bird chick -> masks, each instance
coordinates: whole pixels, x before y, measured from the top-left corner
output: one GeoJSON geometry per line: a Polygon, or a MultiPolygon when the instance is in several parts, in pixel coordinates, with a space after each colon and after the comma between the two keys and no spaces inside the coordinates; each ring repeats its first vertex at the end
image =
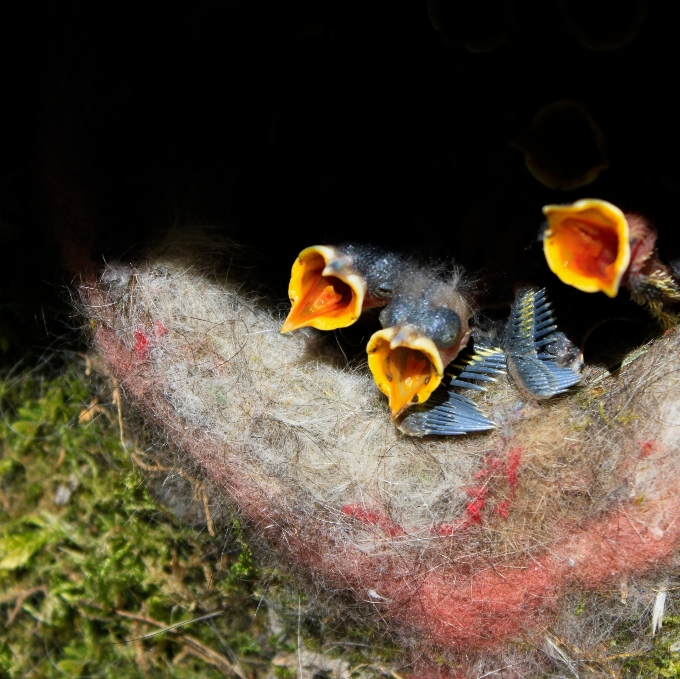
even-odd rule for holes
{"type": "Polygon", "coordinates": [[[289,291],[292,307],[281,329],[282,334],[303,327],[313,327],[323,331],[351,326],[359,317],[364,309],[384,306],[393,295],[402,271],[402,260],[401,256],[370,245],[343,244],[338,246],[312,246],[301,251],[292,268],[289,291]]]}
{"type": "Polygon", "coordinates": [[[388,398],[391,418],[396,419],[410,406],[425,402],[442,381],[445,368],[467,344],[470,334],[469,320],[472,314],[470,304],[461,290],[460,276],[456,274],[447,279],[439,278],[428,272],[412,268],[409,274],[402,279],[393,298],[379,316],[383,329],[373,334],[367,346],[368,364],[378,387],[388,398]]]}
{"type": "Polygon", "coordinates": [[[543,234],[545,256],[551,270],[564,282],[586,292],[601,291],[613,298],[617,295],[621,284],[629,290],[634,301],[647,307],[659,322],[668,327],[677,324],[679,317],[668,308],[680,303],[680,286],[669,267],[661,262],[656,247],[657,231],[643,215],[623,212],[611,203],[596,199],[582,199],[570,205],[548,205],[542,209],[549,223],[543,234]]]}
{"type": "Polygon", "coordinates": [[[489,345],[478,328],[474,340],[445,373],[452,379],[435,390],[429,402],[408,412],[394,423],[401,431],[412,436],[436,435],[440,436],[461,435],[493,429],[496,425],[483,414],[474,402],[461,394],[459,390],[485,391],[483,384],[496,381],[507,369],[520,393],[526,398],[542,400],[564,393],[580,381],[581,353],[557,327],[545,289],[525,287],[519,288],[503,338],[503,348],[489,345]]]}
{"type": "Polygon", "coordinates": [[[542,207],[548,223],[543,235],[544,254],[550,269],[565,283],[585,292],[603,292],[612,298],[617,295],[621,281],[630,262],[629,227],[624,214],[619,208],[605,201],[594,199],[582,199],[570,205],[549,205],[542,207]]]}

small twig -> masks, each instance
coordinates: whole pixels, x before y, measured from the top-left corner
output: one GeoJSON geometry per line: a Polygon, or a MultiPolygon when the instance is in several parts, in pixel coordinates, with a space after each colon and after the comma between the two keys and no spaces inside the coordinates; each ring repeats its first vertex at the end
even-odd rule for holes
{"type": "Polygon", "coordinates": [[[99,405],[99,400],[95,397],[90,405],[79,413],[77,420],[79,424],[84,423],[91,422],[97,414],[102,414],[112,421],[111,416],[107,409],[99,405]]]}
{"type": "Polygon", "coordinates": [[[59,457],[56,463],[54,468],[55,470],[59,468],[63,462],[65,458],[66,454],[65,448],[61,447],[59,454],[59,457]]]}
{"type": "MultiPolygon", "coordinates": [[[[162,627],[159,631],[139,637],[140,640],[155,637],[165,632],[172,631],[180,627],[196,622],[216,617],[223,614],[223,611],[215,611],[200,617],[189,620],[181,621],[177,623],[167,626],[163,623],[138,614],[131,613],[120,610],[115,610],[116,614],[126,618],[162,627]]],[[[137,639],[125,639],[122,643],[127,643],[137,639]]]]}
{"type": "Polygon", "coordinates": [[[658,588],[653,609],[652,618],[652,636],[655,636],[656,632],[663,627],[663,621],[668,589],[667,588],[667,583],[662,583],[658,588]]]}
{"type": "Polygon", "coordinates": [[[165,467],[157,464],[153,465],[148,464],[142,461],[139,455],[135,452],[131,452],[130,456],[133,460],[137,466],[138,466],[143,470],[149,472],[158,472],[169,473],[173,471],[171,468],[165,467]]]}
{"type": "Polygon", "coordinates": [[[14,607],[8,616],[5,627],[10,627],[21,610],[25,600],[37,592],[41,592],[45,595],[47,595],[47,587],[43,586],[39,586],[19,592],[15,592],[0,599],[0,603],[6,603],[12,600],[17,599],[14,607]]]}
{"type": "Polygon", "coordinates": [[[210,511],[208,494],[203,487],[201,493],[203,501],[204,511],[205,512],[208,531],[211,537],[215,537],[216,534],[210,511]]]}
{"type": "MultiPolygon", "coordinates": [[[[636,360],[648,352],[652,347],[654,340],[632,352],[624,358],[620,365],[615,369],[619,370],[636,360]]],[[[592,386],[603,379],[612,375],[615,370],[606,370],[591,381],[588,386],[592,386]]],[[[607,319],[610,320],[623,320],[621,319],[607,319]]]]}
{"type": "Polygon", "coordinates": [[[211,537],[215,537],[216,533],[209,505],[209,497],[206,491],[203,487],[202,482],[193,478],[180,469],[175,467],[171,468],[163,466],[159,464],[151,465],[142,461],[139,453],[137,451],[129,453],[136,465],[146,472],[163,473],[169,474],[174,473],[178,474],[192,485],[194,501],[202,501],[205,514],[208,531],[211,537]]]}
{"type": "Polygon", "coordinates": [[[638,657],[646,655],[649,651],[637,651],[639,652],[620,653],[607,656],[607,660],[617,659],[632,658],[638,657]]]}
{"type": "Polygon", "coordinates": [[[118,424],[119,425],[120,441],[124,450],[126,447],[124,437],[124,431],[122,413],[122,403],[120,386],[118,381],[114,378],[112,378],[114,387],[113,392],[113,403],[117,406],[118,424]]]}
{"type": "Polygon", "coordinates": [[[554,652],[553,658],[558,660],[563,663],[576,678],[579,679],[579,675],[572,661],[569,657],[566,652],[562,650],[558,644],[560,640],[547,632],[545,640],[554,652]]]}
{"type": "Polygon", "coordinates": [[[85,365],[85,376],[89,377],[92,373],[92,362],[90,357],[88,353],[82,352],[78,352],[78,356],[84,359],[85,365]]]}
{"type": "Polygon", "coordinates": [[[576,657],[576,662],[582,664],[591,669],[590,665],[594,665],[614,679],[617,679],[618,675],[611,667],[608,656],[596,656],[592,654],[588,654],[577,646],[570,644],[564,639],[552,632],[546,633],[546,639],[550,646],[557,650],[560,655],[567,659],[562,659],[572,672],[578,676],[578,672],[570,663],[571,659],[558,648],[557,643],[563,647],[576,657]]]}

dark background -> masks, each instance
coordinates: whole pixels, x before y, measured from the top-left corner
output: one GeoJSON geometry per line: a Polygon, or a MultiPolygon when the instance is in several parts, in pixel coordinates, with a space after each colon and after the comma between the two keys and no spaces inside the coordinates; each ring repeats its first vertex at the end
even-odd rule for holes
{"type": "Polygon", "coordinates": [[[67,289],[80,275],[160,237],[170,226],[217,225],[228,236],[251,247],[252,273],[269,287],[275,302],[285,299],[288,273],[298,251],[311,244],[361,240],[460,262],[478,279],[481,301],[493,304],[510,300],[517,279],[550,284],[561,322],[578,342],[602,318],[626,318],[609,324],[598,343],[606,348],[623,336],[634,344],[657,330],[624,291],[615,301],[565,288],[546,268],[538,238],[543,204],[596,196],[648,215],[659,227],[662,258],[678,256],[678,171],[677,26],[673,3],[533,0],[429,3],[441,16],[435,31],[426,2],[257,1],[193,2],[21,2],[3,10],[3,98],[0,251],[0,354],[7,364],[29,348],[41,351],[68,336],[67,289]],[[536,113],[548,103],[568,99],[584,103],[602,130],[609,166],[593,184],[569,191],[547,189],[528,172],[523,153],[511,144],[527,132],[536,113]],[[632,24],[636,38],[616,49],[590,49],[582,44],[584,33],[614,43],[632,24]]]}

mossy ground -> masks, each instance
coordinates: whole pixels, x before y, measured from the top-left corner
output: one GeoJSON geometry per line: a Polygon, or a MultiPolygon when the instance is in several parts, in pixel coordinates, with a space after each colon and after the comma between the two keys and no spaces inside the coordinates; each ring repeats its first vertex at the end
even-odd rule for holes
{"type": "Polygon", "coordinates": [[[680,677],[680,616],[667,616],[663,620],[664,627],[659,631],[654,643],[654,649],[650,652],[623,658],[622,670],[622,676],[627,677],[645,679],[649,678],[660,679],[672,679],[680,677]]]}
{"type": "Polygon", "coordinates": [[[204,528],[184,525],[167,509],[155,501],[122,440],[115,406],[94,402],[81,358],[74,357],[53,377],[35,372],[0,380],[0,480],[0,677],[203,677],[234,676],[251,677],[296,673],[284,657],[295,652],[300,637],[307,654],[325,651],[328,658],[343,656],[345,668],[363,664],[362,676],[380,675],[381,653],[362,635],[359,643],[339,644],[327,635],[322,620],[308,616],[305,603],[278,572],[257,570],[237,522],[233,519],[228,547],[223,536],[210,536],[204,528]],[[204,619],[163,632],[164,627],[198,618],[204,619]],[[273,608],[278,608],[277,623],[272,625],[273,608]]]}

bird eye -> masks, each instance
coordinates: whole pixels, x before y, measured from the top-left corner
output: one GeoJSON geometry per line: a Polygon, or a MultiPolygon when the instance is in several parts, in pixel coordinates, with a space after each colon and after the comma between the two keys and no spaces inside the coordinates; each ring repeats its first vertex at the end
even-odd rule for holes
{"type": "Polygon", "coordinates": [[[375,292],[377,297],[384,298],[390,298],[393,294],[393,286],[387,282],[380,282],[376,287],[375,292]]]}
{"type": "Polygon", "coordinates": [[[423,321],[424,329],[427,335],[438,347],[447,348],[454,346],[460,337],[462,326],[461,320],[457,313],[445,307],[441,307],[428,311],[424,316],[423,321]]]}

